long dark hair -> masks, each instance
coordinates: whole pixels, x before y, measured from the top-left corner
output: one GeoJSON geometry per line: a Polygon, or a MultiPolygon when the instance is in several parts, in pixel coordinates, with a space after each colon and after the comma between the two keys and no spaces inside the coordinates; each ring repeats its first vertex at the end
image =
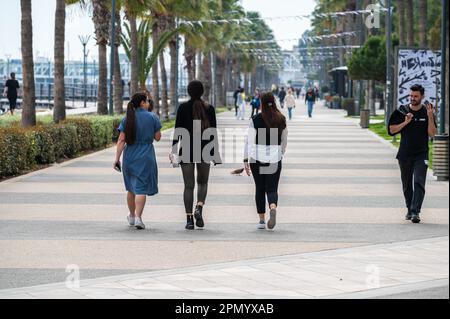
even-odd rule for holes
{"type": "Polygon", "coordinates": [[[194,120],[201,120],[201,129],[203,130],[210,127],[210,123],[206,111],[208,109],[209,105],[201,98],[204,92],[204,88],[203,83],[197,80],[193,80],[188,85],[188,92],[193,102],[192,112],[192,116],[194,120]]]}
{"type": "Polygon", "coordinates": [[[280,136],[282,132],[286,127],[286,118],[278,109],[275,102],[275,98],[272,92],[267,92],[262,94],[261,99],[261,107],[262,117],[268,129],[269,128],[277,128],[280,136]]]}
{"type": "Polygon", "coordinates": [[[126,120],[125,133],[125,141],[127,145],[131,145],[135,143],[136,137],[136,119],[135,110],[140,107],[141,103],[147,101],[147,94],[140,92],[134,94],[131,99],[127,106],[126,120]]]}

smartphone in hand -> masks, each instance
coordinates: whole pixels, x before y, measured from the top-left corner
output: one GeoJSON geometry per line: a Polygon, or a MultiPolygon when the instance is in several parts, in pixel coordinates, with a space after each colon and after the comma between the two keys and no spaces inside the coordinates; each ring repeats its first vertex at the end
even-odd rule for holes
{"type": "Polygon", "coordinates": [[[120,162],[116,162],[114,166],[114,169],[119,172],[121,172],[121,166],[120,162]]]}

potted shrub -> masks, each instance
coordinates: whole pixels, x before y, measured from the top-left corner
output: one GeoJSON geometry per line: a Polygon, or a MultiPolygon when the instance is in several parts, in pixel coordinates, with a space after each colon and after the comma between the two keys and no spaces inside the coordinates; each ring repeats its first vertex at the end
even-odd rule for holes
{"type": "Polygon", "coordinates": [[[339,96],[333,96],[332,101],[332,108],[337,109],[341,108],[341,97],[339,96]]]}
{"type": "Polygon", "coordinates": [[[356,115],[355,104],[355,100],[352,98],[344,98],[342,102],[342,107],[347,111],[347,115],[349,116],[353,116],[356,115]]]}

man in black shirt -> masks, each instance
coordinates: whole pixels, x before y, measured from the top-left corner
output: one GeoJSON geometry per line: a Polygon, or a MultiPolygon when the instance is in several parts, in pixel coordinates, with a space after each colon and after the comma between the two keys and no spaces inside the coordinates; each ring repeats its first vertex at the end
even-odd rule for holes
{"type": "Polygon", "coordinates": [[[287,95],[285,90],[284,87],[282,87],[280,92],[279,92],[278,96],[280,103],[281,108],[284,108],[284,102],[286,95],[287,95]]]}
{"type": "Polygon", "coordinates": [[[15,73],[10,73],[11,79],[7,80],[5,84],[5,87],[3,96],[7,97],[9,101],[11,115],[14,115],[14,111],[16,107],[16,103],[18,94],[17,90],[20,88],[19,82],[15,79],[15,73]]]}
{"type": "Polygon", "coordinates": [[[429,137],[434,137],[437,132],[436,124],[433,112],[433,106],[425,100],[425,105],[421,105],[424,97],[424,88],[420,85],[413,85],[410,89],[410,104],[401,106],[393,112],[389,120],[388,133],[392,136],[401,132],[401,138],[400,147],[397,156],[401,172],[401,176],[405,200],[408,211],[406,215],[406,220],[410,220],[414,223],[420,223],[419,216],[425,193],[425,186],[428,164],[428,145],[429,137]]]}
{"type": "Polygon", "coordinates": [[[238,95],[241,91],[241,88],[240,85],[236,91],[234,91],[233,96],[234,100],[235,112],[235,116],[237,116],[238,112],[239,105],[238,107],[237,103],[238,95]]]}

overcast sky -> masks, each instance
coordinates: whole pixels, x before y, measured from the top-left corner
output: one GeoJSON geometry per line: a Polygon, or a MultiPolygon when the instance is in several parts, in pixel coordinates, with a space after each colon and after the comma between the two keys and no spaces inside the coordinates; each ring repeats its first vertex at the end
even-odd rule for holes
{"type": "MultiPolygon", "coordinates": [[[[33,24],[33,37],[34,57],[40,56],[53,59],[54,20],[55,0],[32,0],[33,24]]],[[[7,57],[16,58],[21,58],[20,47],[20,0],[2,0],[2,6],[0,13],[0,59],[7,57]]],[[[246,11],[259,11],[263,17],[281,17],[310,14],[315,6],[315,0],[242,0],[242,5],[246,11]]],[[[87,12],[81,12],[78,6],[73,6],[67,9],[66,34],[66,60],[82,60],[82,47],[78,35],[93,35],[94,30],[92,21],[87,12]]],[[[300,20],[286,19],[285,21],[278,19],[273,21],[267,20],[266,22],[273,30],[277,40],[299,38],[303,32],[309,28],[309,20],[305,19],[300,20]]],[[[92,38],[88,47],[90,60],[97,56],[97,49],[92,38]]],[[[283,41],[278,44],[284,49],[291,49],[295,42],[287,42],[283,41]]]]}

